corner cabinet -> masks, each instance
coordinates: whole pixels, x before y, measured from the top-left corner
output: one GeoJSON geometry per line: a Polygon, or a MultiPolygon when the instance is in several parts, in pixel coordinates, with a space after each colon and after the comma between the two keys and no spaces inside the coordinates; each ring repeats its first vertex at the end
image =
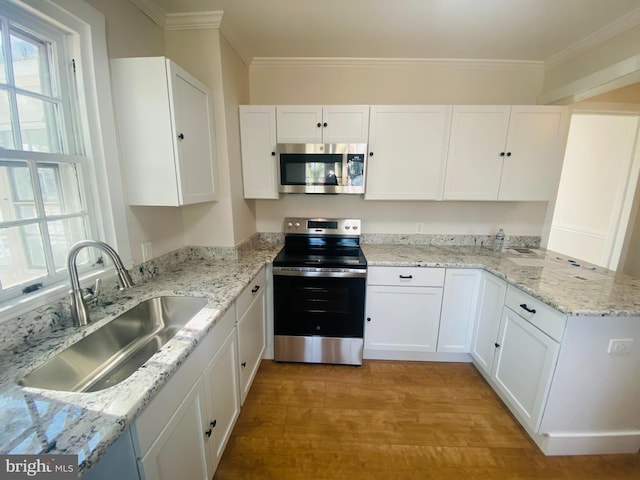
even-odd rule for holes
{"type": "Polygon", "coordinates": [[[443,200],[551,201],[555,196],[560,177],[569,122],[567,107],[541,106],[454,106],[453,110],[443,200]]]}
{"type": "Polygon", "coordinates": [[[531,432],[538,432],[547,398],[551,385],[566,321],[564,316],[514,287],[506,286],[505,282],[483,271],[476,322],[472,343],[473,362],[512,412],[531,432]]]}
{"type": "Polygon", "coordinates": [[[278,199],[278,160],[276,154],[276,117],[275,106],[244,105],[239,107],[242,161],[242,169],[244,193],[244,198],[251,199],[278,199]]]}
{"type": "Polygon", "coordinates": [[[451,106],[408,106],[371,106],[369,141],[369,155],[367,166],[365,200],[441,200],[442,196],[449,132],[451,106]]]}
{"type": "Polygon", "coordinates": [[[217,200],[217,173],[215,155],[212,95],[207,87],[169,59],[162,57],[111,59],[111,73],[117,122],[128,203],[141,206],[178,206],[217,200]]]}

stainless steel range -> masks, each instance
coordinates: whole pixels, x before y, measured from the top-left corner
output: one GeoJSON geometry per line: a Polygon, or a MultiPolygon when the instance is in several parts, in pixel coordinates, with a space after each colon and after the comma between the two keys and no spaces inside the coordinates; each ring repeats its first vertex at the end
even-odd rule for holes
{"type": "Polygon", "coordinates": [[[274,294],[274,357],[275,361],[362,365],[367,262],[360,248],[361,220],[355,219],[285,218],[285,245],[273,262],[274,294]]]}

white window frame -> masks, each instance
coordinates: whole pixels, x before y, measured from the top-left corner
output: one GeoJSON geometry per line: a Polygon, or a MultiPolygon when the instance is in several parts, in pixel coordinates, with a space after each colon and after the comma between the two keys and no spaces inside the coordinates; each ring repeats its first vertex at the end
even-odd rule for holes
{"type": "MultiPolygon", "coordinates": [[[[131,252],[126,217],[126,207],[122,181],[110,83],[109,63],[107,54],[105,20],[101,13],[82,0],[0,0],[0,6],[17,6],[54,24],[59,28],[68,32],[66,47],[76,60],[81,134],[90,151],[86,152],[91,159],[88,171],[84,172],[88,191],[93,192],[95,204],[101,206],[92,213],[97,230],[93,235],[113,246],[118,252],[127,267],[131,267],[131,252]]],[[[70,284],[65,280],[37,291],[0,304],[0,322],[45,305],[66,295],[70,284]]],[[[113,273],[113,268],[95,270],[82,279],[86,285],[97,277],[113,273]]]]}

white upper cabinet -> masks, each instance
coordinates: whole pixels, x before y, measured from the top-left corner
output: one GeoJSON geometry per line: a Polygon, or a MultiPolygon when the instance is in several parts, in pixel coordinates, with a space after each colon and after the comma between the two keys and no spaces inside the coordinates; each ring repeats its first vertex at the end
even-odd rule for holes
{"type": "Polygon", "coordinates": [[[284,105],[276,107],[277,117],[277,143],[367,143],[368,139],[369,117],[369,105],[363,105],[319,106],[284,105]]]}
{"type": "Polygon", "coordinates": [[[242,166],[244,193],[244,198],[261,199],[278,199],[278,163],[276,153],[276,111],[275,106],[246,105],[247,106],[239,106],[242,159],[242,166]]]}
{"type": "Polygon", "coordinates": [[[371,106],[371,113],[369,139],[369,154],[367,166],[365,200],[441,200],[448,144],[451,107],[447,106],[371,106]]]}
{"type": "Polygon", "coordinates": [[[213,131],[213,113],[211,93],[207,87],[173,62],[163,57],[115,59],[111,60],[111,71],[123,167],[129,205],[177,206],[216,200],[217,186],[213,131]]]}
{"type": "Polygon", "coordinates": [[[547,201],[554,198],[560,176],[568,123],[568,113],[565,107],[523,106],[454,106],[445,179],[444,200],[499,200],[522,201],[547,201]]]}
{"type": "Polygon", "coordinates": [[[531,201],[547,201],[555,198],[561,173],[570,115],[565,107],[513,106],[511,112],[499,194],[499,200],[531,201]]]}

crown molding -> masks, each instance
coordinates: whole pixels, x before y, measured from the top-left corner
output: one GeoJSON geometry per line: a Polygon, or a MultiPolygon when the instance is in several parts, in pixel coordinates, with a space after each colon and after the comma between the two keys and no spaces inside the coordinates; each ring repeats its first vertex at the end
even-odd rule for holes
{"type": "Polygon", "coordinates": [[[172,13],[166,14],[164,25],[164,31],[179,30],[216,29],[220,28],[224,12],[221,10],[216,11],[183,13],[172,13]]]}
{"type": "Polygon", "coordinates": [[[229,43],[246,66],[251,67],[252,59],[240,45],[237,41],[232,32],[223,24],[220,28],[220,32],[229,43]]]}
{"type": "Polygon", "coordinates": [[[522,70],[544,70],[544,62],[538,61],[460,59],[442,59],[404,58],[359,58],[337,57],[255,57],[251,63],[251,67],[281,67],[285,68],[310,66],[317,67],[430,67],[465,68],[476,68],[522,70]]]}
{"type": "Polygon", "coordinates": [[[546,59],[544,63],[546,69],[550,69],[567,60],[601,44],[628,30],[640,25],[640,7],[607,25],[599,30],[546,59]]]}
{"type": "Polygon", "coordinates": [[[557,104],[555,103],[568,104],[584,100],[610,91],[616,89],[624,87],[640,81],[640,54],[604,68],[570,83],[553,90],[544,93],[538,97],[538,104],[557,104]]]}

